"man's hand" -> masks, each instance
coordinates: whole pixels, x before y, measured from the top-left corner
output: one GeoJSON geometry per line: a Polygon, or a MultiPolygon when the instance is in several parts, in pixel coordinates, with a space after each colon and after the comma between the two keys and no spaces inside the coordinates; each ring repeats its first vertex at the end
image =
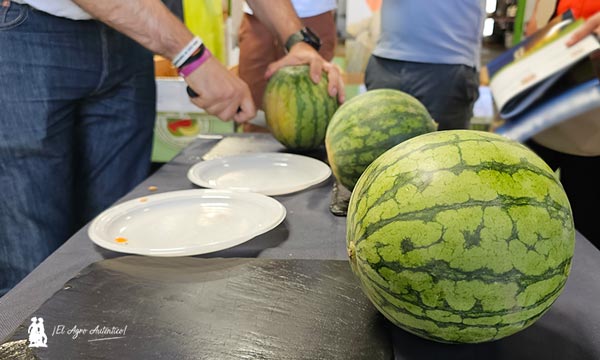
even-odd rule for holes
{"type": "Polygon", "coordinates": [[[582,27],[573,34],[568,41],[566,45],[570,47],[588,35],[594,33],[600,36],[600,13],[596,13],[596,14],[589,18],[587,20],[582,27]]]}
{"type": "Polygon", "coordinates": [[[197,69],[184,79],[191,88],[198,96],[190,99],[194,104],[203,109],[208,113],[216,116],[225,121],[232,119],[239,123],[247,122],[255,117],[256,113],[256,108],[252,99],[248,86],[240,79],[227,70],[217,59],[211,57],[197,69]]]}
{"type": "Polygon", "coordinates": [[[321,78],[322,71],[326,71],[328,78],[328,89],[329,95],[333,97],[337,96],[339,102],[343,103],[345,99],[345,91],[340,69],[334,64],[328,62],[323,59],[316,50],[306,43],[300,42],[293,46],[288,54],[279,60],[270,64],[265,74],[265,78],[270,78],[276,71],[285,66],[308,64],[310,68],[311,79],[318,84],[321,78]]]}

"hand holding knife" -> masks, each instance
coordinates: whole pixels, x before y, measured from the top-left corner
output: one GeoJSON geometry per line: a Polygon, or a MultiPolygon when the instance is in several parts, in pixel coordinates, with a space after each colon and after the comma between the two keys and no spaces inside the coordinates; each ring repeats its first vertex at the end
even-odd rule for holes
{"type": "MultiPolygon", "coordinates": [[[[186,87],[186,91],[188,95],[190,98],[194,98],[198,97],[198,94],[192,89],[188,86],[186,87]]],[[[237,113],[239,113],[243,110],[239,106],[236,112],[237,113]]]]}

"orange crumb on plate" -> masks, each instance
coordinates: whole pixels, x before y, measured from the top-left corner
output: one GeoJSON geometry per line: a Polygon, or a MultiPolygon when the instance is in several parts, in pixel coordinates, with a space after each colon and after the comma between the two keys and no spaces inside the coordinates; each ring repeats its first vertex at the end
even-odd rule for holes
{"type": "Polygon", "coordinates": [[[150,191],[156,191],[158,188],[155,186],[149,186],[148,189],[150,191]]]}
{"type": "Polygon", "coordinates": [[[148,199],[144,197],[145,198],[140,198],[139,201],[143,203],[143,202],[147,202],[148,200],[148,199]]]}
{"type": "Polygon", "coordinates": [[[128,240],[125,238],[121,237],[117,237],[116,239],[115,237],[115,241],[118,243],[126,243],[128,240]]]}

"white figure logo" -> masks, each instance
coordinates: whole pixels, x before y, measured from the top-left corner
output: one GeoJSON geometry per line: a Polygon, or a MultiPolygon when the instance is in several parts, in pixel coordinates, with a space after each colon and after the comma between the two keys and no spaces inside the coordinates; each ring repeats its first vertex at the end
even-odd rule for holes
{"type": "Polygon", "coordinates": [[[43,322],[44,322],[43,318],[39,317],[40,318],[32,317],[31,320],[31,324],[28,329],[29,339],[29,347],[47,347],[47,338],[44,327],[43,322]]]}

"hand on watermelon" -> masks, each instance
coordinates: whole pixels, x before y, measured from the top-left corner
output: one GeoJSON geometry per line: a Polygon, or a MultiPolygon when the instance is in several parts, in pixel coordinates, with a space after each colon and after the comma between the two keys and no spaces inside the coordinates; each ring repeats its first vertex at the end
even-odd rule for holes
{"type": "Polygon", "coordinates": [[[329,62],[322,58],[316,50],[306,43],[300,42],[292,47],[289,53],[284,57],[277,61],[270,64],[265,74],[265,78],[270,78],[278,70],[284,66],[288,66],[308,64],[310,67],[311,79],[318,84],[321,78],[321,73],[326,71],[328,78],[328,92],[330,96],[338,98],[339,103],[344,103],[345,97],[344,84],[341,75],[341,71],[336,65],[329,62]]]}

